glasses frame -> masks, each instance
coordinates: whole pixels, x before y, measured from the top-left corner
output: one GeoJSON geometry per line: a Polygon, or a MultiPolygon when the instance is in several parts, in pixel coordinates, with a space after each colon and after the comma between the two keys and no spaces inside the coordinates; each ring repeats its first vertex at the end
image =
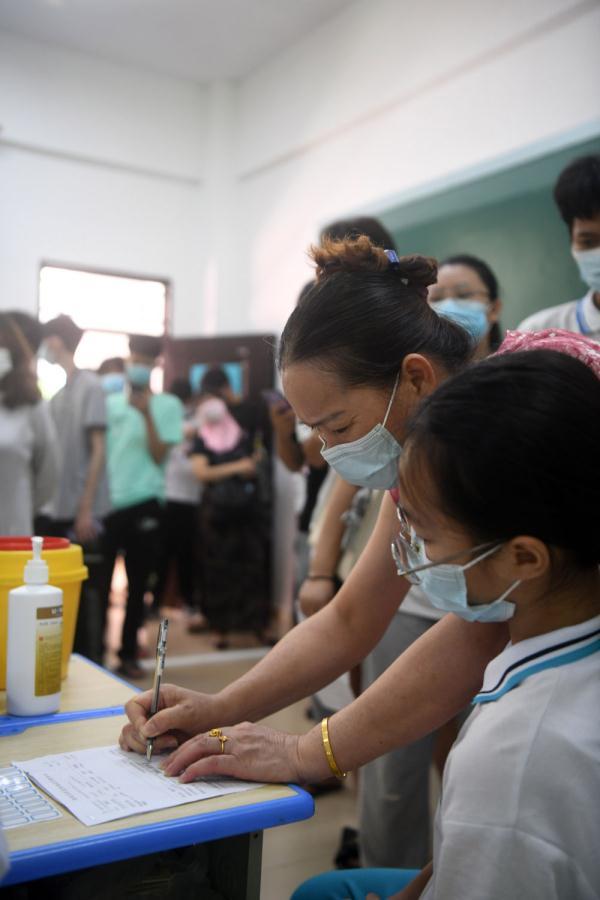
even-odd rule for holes
{"type": "MultiPolygon", "coordinates": [[[[398,576],[406,577],[410,584],[419,585],[422,579],[418,577],[421,572],[443,564],[449,563],[465,555],[501,546],[502,542],[498,540],[485,542],[467,550],[462,550],[438,560],[407,568],[402,560],[400,547],[403,546],[413,552],[418,552],[418,548],[415,544],[405,512],[397,503],[396,510],[401,529],[391,543],[391,552],[396,568],[398,576]]],[[[473,561],[464,565],[469,566],[473,561]]]]}

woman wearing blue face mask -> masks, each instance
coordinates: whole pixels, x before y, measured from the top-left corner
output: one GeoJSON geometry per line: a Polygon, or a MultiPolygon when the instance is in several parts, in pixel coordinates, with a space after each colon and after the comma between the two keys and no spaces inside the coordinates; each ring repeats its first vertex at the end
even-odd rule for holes
{"type": "Polygon", "coordinates": [[[447,316],[460,324],[471,334],[476,346],[474,358],[479,359],[487,356],[498,348],[502,340],[499,318],[502,307],[497,278],[487,263],[477,257],[466,254],[460,254],[445,259],[439,266],[436,284],[430,287],[428,299],[434,310],[440,315],[447,316]]]}
{"type": "MultiPolygon", "coordinates": [[[[300,419],[317,430],[324,442],[324,454],[343,478],[358,484],[393,489],[397,482],[397,466],[408,418],[440,382],[469,363],[473,342],[461,327],[434,312],[427,302],[427,287],[436,281],[435,263],[420,256],[401,259],[361,239],[328,243],[312,252],[317,266],[317,281],[292,314],[282,336],[280,358],[284,388],[300,419]]],[[[192,739],[171,762],[174,771],[187,767],[191,778],[214,740],[201,734],[214,726],[258,719],[314,692],[361,661],[380,640],[401,604],[413,640],[425,626],[430,628],[404,655],[398,646],[387,684],[376,683],[359,699],[359,721],[367,706],[376,723],[368,728],[366,753],[361,764],[389,750],[425,737],[463,708],[479,687],[486,662],[506,641],[506,626],[471,624],[449,615],[436,624],[437,613],[420,591],[398,578],[389,547],[398,530],[395,501],[387,495],[370,541],[341,590],[328,606],[295,628],[250,672],[214,697],[168,685],[162,692],[163,707],[149,726],[159,748],[175,747],[184,735],[192,739]],[[449,660],[442,685],[439,678],[439,659],[449,660]]],[[[150,696],[142,693],[127,706],[130,722],[121,735],[122,746],[144,752],[150,696]]],[[[355,742],[356,706],[352,704],[332,719],[332,746],[355,742]]],[[[256,743],[257,759],[275,780],[283,774],[280,749],[261,736],[256,743]]],[[[331,775],[319,725],[307,739],[322,769],[314,780],[331,775]]]]}

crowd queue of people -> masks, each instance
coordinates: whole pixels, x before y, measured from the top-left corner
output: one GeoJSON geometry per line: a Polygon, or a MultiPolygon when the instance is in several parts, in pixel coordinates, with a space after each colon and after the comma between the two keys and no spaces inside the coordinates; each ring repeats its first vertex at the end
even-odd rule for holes
{"type": "Polygon", "coordinates": [[[234,417],[241,405],[233,395],[223,367],[209,367],[195,396],[187,380],[175,380],[171,392],[156,392],[150,388],[151,375],[163,351],[161,338],[136,335],[129,338],[130,357],[106,359],[97,373],[77,368],[74,356],[84,333],[69,316],[61,315],[42,325],[22,312],[6,312],[0,317],[0,340],[7,362],[0,405],[1,477],[0,533],[4,535],[40,535],[67,538],[82,545],[90,576],[83,586],[74,648],[100,663],[106,656],[105,637],[112,578],[117,557],[122,555],[127,578],[127,602],[121,637],[118,672],[128,678],[143,677],[137,634],[144,621],[169,600],[170,574],[175,569],[177,591],[190,616],[189,631],[214,630],[219,647],[226,647],[231,630],[251,630],[264,640],[269,622],[268,526],[258,473],[265,460],[245,413],[243,428],[234,417]],[[41,357],[65,370],[66,384],[47,403],[41,402],[35,374],[36,359],[41,357]],[[233,584],[229,576],[233,564],[241,574],[233,584]]]}
{"type": "MultiPolygon", "coordinates": [[[[360,768],[357,851],[344,854],[347,869],[325,873],[299,886],[293,898],[394,898],[398,900],[600,898],[599,813],[600,777],[600,541],[596,469],[600,448],[600,156],[575,159],[560,175],[553,193],[582,279],[590,287],[584,297],[535,313],[507,334],[501,329],[502,293],[492,262],[465,251],[443,260],[401,255],[381,224],[370,219],[343,220],[326,227],[310,253],[316,270],[286,324],[276,353],[285,397],[270,405],[276,452],[287,467],[306,476],[306,502],[299,518],[297,550],[298,624],[251,670],[214,696],[165,684],[158,713],[150,716],[150,691],[129,701],[120,747],[143,754],[148,736],[165,756],[164,771],[185,781],[214,773],[260,781],[328,782],[360,768]],[[304,735],[289,734],[252,723],[309,695],[320,722],[304,735]],[[433,761],[444,775],[430,852],[429,770],[433,761]]],[[[174,535],[198,526],[206,592],[202,609],[223,640],[234,627],[262,628],[264,607],[242,605],[263,567],[254,511],[234,536],[224,512],[257,492],[259,455],[222,391],[224,373],[215,372],[198,408],[184,383],[175,395],[153,395],[147,384],[160,347],[149,338],[132,340],[125,371],[106,366],[101,379],[73,369],[77,332],[60,320],[41,327],[26,317],[8,314],[0,323],[1,421],[14,437],[5,454],[12,474],[2,528],[30,528],[21,506],[49,514],[54,531],[86,542],[104,534],[108,553],[124,552],[130,586],[121,657],[133,669],[150,547],[164,548],[174,535]],[[47,408],[38,402],[31,362],[41,341],[67,371],[67,384],[47,408]],[[198,518],[199,494],[212,499],[198,518]],[[60,437],[59,453],[54,449],[53,422],[60,437]],[[102,461],[106,451],[108,491],[102,461]]],[[[185,558],[178,562],[183,592],[194,592],[185,558]]]]}

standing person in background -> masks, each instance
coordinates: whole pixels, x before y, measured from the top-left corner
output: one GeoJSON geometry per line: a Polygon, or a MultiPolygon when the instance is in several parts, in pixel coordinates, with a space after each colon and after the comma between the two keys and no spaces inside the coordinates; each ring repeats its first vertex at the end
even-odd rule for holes
{"type": "Polygon", "coordinates": [[[196,402],[188,379],[180,378],[171,383],[170,393],[180,399],[184,407],[183,441],[171,449],[165,469],[165,498],[159,571],[152,610],[157,616],[166,599],[166,590],[172,562],[175,567],[179,591],[190,619],[188,630],[193,632],[206,629],[206,622],[200,611],[198,578],[194,577],[199,562],[196,557],[196,536],[198,509],[202,491],[202,485],[195,476],[190,454],[197,431],[196,402]]]}
{"type": "Polygon", "coordinates": [[[561,172],[554,189],[554,198],[560,213],[569,230],[572,257],[577,264],[582,281],[588,285],[589,291],[581,298],[539,311],[526,318],[518,327],[518,331],[537,331],[554,328],[580,333],[596,340],[600,340],[600,155],[592,155],[575,159],[561,172]]]}
{"type": "MultiPolygon", "coordinates": [[[[137,662],[137,632],[144,620],[144,596],[158,553],[161,519],[165,488],[165,466],[170,449],[181,442],[183,435],[183,407],[178,397],[165,393],[153,393],[150,387],[150,377],[162,350],[161,338],[147,336],[130,336],[130,356],[126,366],[126,391],[109,395],[107,399],[108,424],[107,455],[112,511],[106,520],[106,547],[108,570],[111,574],[117,554],[123,552],[128,582],[128,600],[119,654],[121,662],[118,672],[127,678],[138,678],[144,675],[137,662]]],[[[110,587],[108,583],[106,593],[107,606],[110,587]]]]}
{"type": "Polygon", "coordinates": [[[439,264],[437,282],[429,290],[428,298],[429,302],[438,314],[447,316],[463,326],[471,335],[477,344],[474,354],[474,359],[481,359],[496,351],[502,342],[502,332],[499,319],[502,308],[498,280],[489,265],[477,257],[467,254],[459,254],[447,258],[439,264]]]}
{"type": "Polygon", "coordinates": [[[244,431],[253,445],[257,431],[261,431],[264,437],[264,429],[259,419],[258,411],[254,403],[235,393],[227,373],[223,366],[216,364],[209,367],[202,377],[199,389],[201,399],[207,396],[218,397],[225,403],[230,414],[244,431]]]}
{"type": "Polygon", "coordinates": [[[105,394],[120,393],[125,389],[126,382],[125,377],[125,360],[120,357],[112,357],[104,360],[98,368],[98,372],[105,394]]]}
{"type": "Polygon", "coordinates": [[[44,342],[43,347],[44,355],[48,362],[61,366],[66,375],[66,384],[50,401],[49,405],[58,436],[61,454],[59,477],[54,497],[48,507],[48,517],[44,524],[53,536],[72,536],[83,545],[96,539],[102,527],[102,521],[110,507],[105,467],[106,404],[101,382],[95,373],[78,369],[74,361],[74,354],[84,333],[69,316],[61,315],[43,325],[44,342]]]}
{"type": "Polygon", "coordinates": [[[235,630],[252,631],[263,641],[269,617],[269,590],[267,579],[265,520],[258,488],[257,469],[260,459],[249,438],[229,412],[224,401],[216,397],[205,399],[198,409],[198,435],[193,443],[191,460],[196,479],[205,485],[200,512],[200,526],[198,532],[198,556],[201,568],[203,609],[211,627],[218,633],[217,649],[226,649],[229,645],[229,633],[235,630]]]}
{"type": "Polygon", "coordinates": [[[42,403],[36,380],[35,369],[36,355],[42,336],[41,326],[35,319],[21,312],[9,311],[0,314],[0,535],[32,535],[34,516],[51,497],[54,492],[58,470],[58,461],[55,431],[46,405],[42,403]]]}
{"type": "Polygon", "coordinates": [[[66,375],[66,384],[51,400],[49,406],[58,437],[60,453],[60,469],[55,493],[36,529],[42,534],[67,537],[83,545],[85,562],[89,570],[89,579],[83,585],[74,649],[101,663],[102,643],[101,631],[104,577],[102,546],[103,522],[110,508],[105,461],[106,403],[101,381],[93,372],[78,369],[74,360],[74,355],[84,333],[69,316],[61,315],[43,325],[45,358],[51,363],[60,365],[66,375]]]}

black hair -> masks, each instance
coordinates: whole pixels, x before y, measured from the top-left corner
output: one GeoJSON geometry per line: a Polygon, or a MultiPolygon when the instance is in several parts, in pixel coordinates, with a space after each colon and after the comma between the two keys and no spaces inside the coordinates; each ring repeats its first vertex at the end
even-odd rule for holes
{"type": "Polygon", "coordinates": [[[71,353],[75,352],[84,332],[69,316],[62,314],[43,324],[43,331],[44,337],[54,336],[58,336],[62,341],[67,350],[71,353]]]}
{"type": "Polygon", "coordinates": [[[153,336],[143,335],[129,335],[129,345],[130,353],[137,354],[156,360],[162,353],[163,342],[162,338],[153,336]]]}
{"type": "Polygon", "coordinates": [[[125,373],[125,360],[121,357],[113,357],[103,360],[98,369],[98,374],[101,375],[113,373],[125,373]]]}
{"type": "Polygon", "coordinates": [[[366,235],[374,245],[386,249],[397,250],[395,242],[391,234],[379,220],[371,217],[351,217],[351,218],[335,220],[321,229],[320,238],[321,243],[326,238],[337,240],[348,238],[354,239],[362,235],[366,235]]]}
{"type": "Polygon", "coordinates": [[[171,383],[169,390],[170,393],[176,396],[184,403],[188,401],[192,396],[192,389],[188,378],[177,377],[171,383]]]}
{"type": "Polygon", "coordinates": [[[476,543],[508,540],[521,534],[538,538],[550,547],[569,551],[572,560],[582,567],[600,564],[600,485],[596,474],[600,452],[600,381],[587,365],[568,355],[553,350],[534,350],[491,357],[478,363],[442,384],[434,393],[424,400],[409,425],[406,435],[403,479],[408,484],[423,483],[423,471],[434,487],[441,512],[464,527],[476,543]]]}
{"type": "Polygon", "coordinates": [[[217,395],[225,388],[231,387],[230,381],[226,372],[222,366],[218,365],[212,365],[204,374],[200,383],[200,393],[207,393],[217,395]]]}
{"type": "Polygon", "coordinates": [[[449,372],[457,371],[467,363],[472,353],[472,342],[466,331],[448,318],[437,315],[427,303],[427,286],[436,281],[436,261],[421,256],[401,257],[397,263],[391,263],[385,253],[363,236],[353,240],[333,241],[326,239],[322,247],[312,247],[312,256],[317,264],[317,280],[299,302],[286,323],[279,346],[278,364],[281,369],[295,362],[315,361],[322,369],[333,372],[345,384],[385,387],[393,383],[405,356],[412,352],[421,353],[436,360],[449,372]]]}
{"type": "Polygon", "coordinates": [[[574,218],[587,219],[591,218],[600,212],[600,154],[580,157],[571,162],[560,174],[554,188],[554,198],[561,216],[571,232],[574,218]]]}
{"type": "MultiPolygon", "coordinates": [[[[478,276],[485,286],[491,301],[495,301],[499,298],[500,292],[499,284],[496,275],[488,264],[478,257],[468,254],[456,254],[445,259],[439,263],[439,268],[446,265],[463,265],[473,270],[478,276]]],[[[495,352],[499,347],[503,339],[502,331],[498,321],[492,323],[489,333],[489,344],[491,352],[495,352]]]]}
{"type": "Polygon", "coordinates": [[[32,367],[36,352],[42,340],[42,326],[37,320],[25,313],[13,310],[0,313],[0,344],[9,350],[12,362],[12,368],[0,381],[0,401],[7,409],[16,409],[25,405],[36,405],[42,397],[37,386],[37,380],[32,367]]]}

